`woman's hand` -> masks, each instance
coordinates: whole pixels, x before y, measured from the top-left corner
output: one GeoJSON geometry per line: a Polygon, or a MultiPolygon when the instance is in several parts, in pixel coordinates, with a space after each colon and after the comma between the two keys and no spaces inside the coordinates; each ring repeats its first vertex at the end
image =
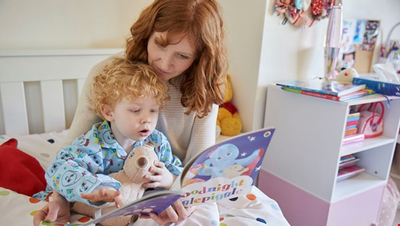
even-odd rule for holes
{"type": "Polygon", "coordinates": [[[149,216],[143,215],[140,216],[140,218],[147,219],[152,218],[157,224],[162,225],[169,223],[173,223],[177,224],[189,217],[193,212],[195,209],[195,207],[184,207],[181,202],[178,200],[174,202],[172,206],[170,206],[164,211],[160,214],[158,215],[154,213],[150,213],[149,216]]]}
{"type": "Polygon", "coordinates": [[[61,222],[65,223],[70,221],[70,215],[71,217],[69,203],[64,197],[60,195],[56,192],[54,192],[53,195],[53,201],[52,201],[48,203],[40,210],[34,215],[33,221],[33,225],[35,226],[39,226],[41,221],[54,222],[61,222]]]}
{"type": "Polygon", "coordinates": [[[163,162],[157,161],[155,161],[153,166],[150,167],[149,170],[152,175],[145,175],[144,177],[148,182],[144,184],[144,187],[149,188],[162,187],[168,189],[171,187],[176,177],[171,173],[169,171],[165,166],[163,162]]]}
{"type": "Polygon", "coordinates": [[[115,205],[117,208],[124,205],[124,203],[121,196],[120,191],[110,187],[102,187],[98,189],[97,189],[91,193],[83,193],[82,192],[81,197],[88,200],[93,203],[96,202],[100,201],[109,202],[115,202],[115,205]]]}

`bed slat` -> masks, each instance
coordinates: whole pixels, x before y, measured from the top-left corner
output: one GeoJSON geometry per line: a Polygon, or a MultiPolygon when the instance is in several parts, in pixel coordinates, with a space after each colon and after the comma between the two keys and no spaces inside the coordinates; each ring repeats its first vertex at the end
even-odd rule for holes
{"type": "Polygon", "coordinates": [[[76,108],[79,96],[85,83],[85,79],[93,66],[110,56],[118,53],[123,54],[124,49],[62,49],[24,50],[0,50],[0,135],[7,134],[7,135],[16,134],[23,135],[32,133],[33,134],[58,131],[68,128],[71,124],[76,108]]]}
{"type": "Polygon", "coordinates": [[[44,128],[46,133],[54,131],[59,131],[65,129],[65,118],[64,101],[62,80],[57,80],[55,81],[41,81],[41,88],[43,105],[44,123],[44,128]]]}
{"type": "Polygon", "coordinates": [[[28,122],[27,117],[27,111],[25,103],[25,95],[24,86],[23,82],[13,82],[9,83],[4,83],[0,84],[0,88],[2,100],[4,117],[5,129],[6,134],[18,134],[25,135],[29,134],[28,122]]]}
{"type": "Polygon", "coordinates": [[[83,89],[84,84],[86,79],[77,79],[77,85],[78,97],[80,96],[83,89]]]}

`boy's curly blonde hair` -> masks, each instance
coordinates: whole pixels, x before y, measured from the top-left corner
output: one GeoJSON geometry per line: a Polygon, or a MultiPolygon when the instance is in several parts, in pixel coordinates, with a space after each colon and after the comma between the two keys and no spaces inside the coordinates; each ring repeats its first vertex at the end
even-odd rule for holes
{"type": "Polygon", "coordinates": [[[102,73],[93,77],[93,83],[91,89],[91,95],[90,102],[96,113],[97,114],[104,119],[102,112],[102,106],[107,105],[114,109],[115,105],[124,97],[130,100],[147,96],[150,96],[156,99],[161,109],[167,100],[169,100],[168,87],[166,83],[158,77],[151,67],[152,66],[137,62],[132,62],[124,58],[113,58],[104,68],[102,73]]]}

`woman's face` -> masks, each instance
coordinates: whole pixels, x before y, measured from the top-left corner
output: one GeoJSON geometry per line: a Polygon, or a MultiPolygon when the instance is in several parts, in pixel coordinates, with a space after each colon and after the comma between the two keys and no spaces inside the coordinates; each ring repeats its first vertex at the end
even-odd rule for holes
{"type": "Polygon", "coordinates": [[[162,78],[165,81],[167,81],[182,74],[186,70],[189,68],[195,59],[195,49],[191,45],[187,36],[179,35],[172,36],[170,40],[170,44],[164,47],[164,46],[160,44],[160,41],[164,42],[167,39],[166,32],[155,32],[149,37],[149,42],[147,47],[148,53],[148,62],[150,66],[152,66],[158,76],[162,78]]]}

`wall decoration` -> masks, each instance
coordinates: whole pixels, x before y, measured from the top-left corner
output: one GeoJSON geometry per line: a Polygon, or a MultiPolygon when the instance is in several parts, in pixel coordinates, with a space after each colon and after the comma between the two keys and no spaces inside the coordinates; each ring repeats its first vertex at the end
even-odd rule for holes
{"type": "Polygon", "coordinates": [[[341,48],[339,54],[339,61],[336,69],[339,73],[342,70],[352,67],[356,69],[360,73],[366,73],[370,72],[371,66],[377,38],[379,31],[380,21],[374,20],[346,19],[344,19],[343,22],[342,39],[342,43],[341,48]]]}
{"type": "Polygon", "coordinates": [[[275,11],[277,12],[278,16],[282,16],[283,18],[282,24],[286,24],[289,20],[289,23],[295,26],[303,27],[311,27],[319,21],[328,17],[332,8],[335,4],[335,0],[276,0],[275,5],[275,11]]]}

